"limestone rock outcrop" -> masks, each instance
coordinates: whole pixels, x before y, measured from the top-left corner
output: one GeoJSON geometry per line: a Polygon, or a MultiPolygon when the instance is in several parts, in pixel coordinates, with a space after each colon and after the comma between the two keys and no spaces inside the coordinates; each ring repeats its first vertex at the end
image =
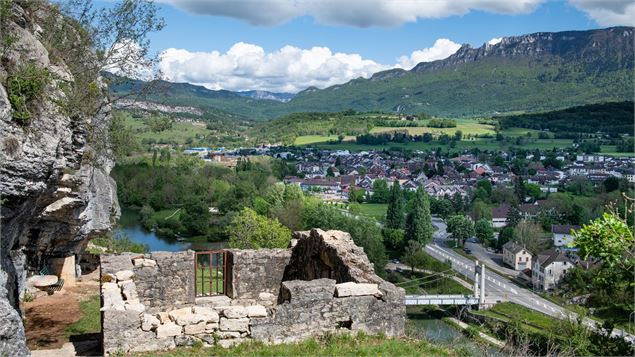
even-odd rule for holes
{"type": "Polygon", "coordinates": [[[23,343],[17,343],[24,335],[18,307],[27,276],[36,273],[49,264],[51,259],[68,257],[83,252],[89,239],[108,231],[119,214],[115,182],[108,174],[114,164],[107,135],[111,117],[110,106],[105,97],[98,114],[89,116],[70,116],[60,104],[67,98],[63,86],[75,80],[64,62],[58,58],[53,58],[41,40],[45,34],[40,22],[48,14],[45,3],[41,8],[24,10],[19,2],[10,1],[8,14],[2,24],[3,37],[10,35],[16,40],[9,46],[3,46],[0,64],[0,187],[2,226],[0,245],[0,274],[2,278],[0,296],[0,314],[3,318],[0,330],[0,355],[18,356],[29,355],[23,343]],[[15,110],[10,101],[8,80],[12,74],[26,65],[32,65],[47,72],[49,79],[38,96],[30,104],[33,108],[28,125],[15,119],[15,110]],[[5,341],[14,341],[11,348],[5,341]]]}

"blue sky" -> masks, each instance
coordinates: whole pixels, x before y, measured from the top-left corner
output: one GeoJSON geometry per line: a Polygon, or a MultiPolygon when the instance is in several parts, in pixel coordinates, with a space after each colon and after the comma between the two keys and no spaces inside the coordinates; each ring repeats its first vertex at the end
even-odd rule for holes
{"type": "Polygon", "coordinates": [[[166,80],[204,85],[211,89],[246,90],[256,89],[283,92],[296,92],[311,86],[322,88],[360,77],[367,78],[379,71],[397,67],[409,69],[420,62],[446,58],[467,42],[475,48],[495,38],[545,31],[583,30],[635,23],[635,0],[342,0],[156,0],[167,26],[161,32],[152,35],[152,52],[160,54],[159,68],[166,80]]]}
{"type": "Polygon", "coordinates": [[[447,38],[461,44],[467,43],[477,47],[495,37],[518,35],[542,31],[584,30],[603,27],[564,1],[552,1],[539,6],[537,10],[528,14],[506,15],[475,11],[463,16],[455,16],[439,19],[428,19],[393,27],[382,27],[360,28],[343,25],[335,26],[319,24],[309,16],[300,17],[278,26],[257,26],[235,19],[217,16],[195,15],[166,4],[161,4],[161,13],[167,24],[166,28],[152,37],[152,48],[156,53],[172,47],[183,48],[192,51],[205,51],[218,50],[224,52],[237,42],[245,42],[259,45],[269,52],[276,50],[286,45],[291,45],[303,48],[318,46],[325,46],[336,52],[356,53],[381,63],[392,63],[400,56],[422,48],[432,46],[437,38],[447,38]]]}

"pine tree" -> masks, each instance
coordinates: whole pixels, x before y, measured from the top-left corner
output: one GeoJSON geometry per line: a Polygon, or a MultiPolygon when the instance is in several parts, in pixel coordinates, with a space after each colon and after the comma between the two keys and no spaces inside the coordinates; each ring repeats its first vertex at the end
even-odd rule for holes
{"type": "Polygon", "coordinates": [[[430,205],[427,193],[421,188],[421,187],[417,189],[412,204],[406,220],[406,236],[405,234],[406,241],[414,240],[424,245],[432,241],[433,227],[430,212],[430,205]]]}
{"type": "Polygon", "coordinates": [[[386,224],[388,228],[397,229],[402,229],[404,225],[404,200],[401,188],[399,182],[395,181],[390,191],[388,201],[388,206],[386,216],[386,224]]]}

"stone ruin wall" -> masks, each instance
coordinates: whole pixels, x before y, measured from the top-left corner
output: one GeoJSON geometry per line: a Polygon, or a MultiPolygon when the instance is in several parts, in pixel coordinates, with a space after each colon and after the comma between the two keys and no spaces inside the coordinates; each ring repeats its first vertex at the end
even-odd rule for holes
{"type": "Polygon", "coordinates": [[[228,347],[251,339],[273,344],[295,342],[329,333],[364,331],[371,334],[384,333],[388,336],[400,336],[404,334],[405,322],[404,290],[384,281],[373,273],[373,267],[361,248],[356,246],[346,232],[315,230],[295,233],[291,249],[228,250],[228,295],[194,298],[194,255],[192,251],[174,253],[158,252],[146,254],[103,255],[101,261],[102,285],[102,316],[104,355],[132,352],[164,350],[201,343],[205,346],[218,345],[228,347]]]}

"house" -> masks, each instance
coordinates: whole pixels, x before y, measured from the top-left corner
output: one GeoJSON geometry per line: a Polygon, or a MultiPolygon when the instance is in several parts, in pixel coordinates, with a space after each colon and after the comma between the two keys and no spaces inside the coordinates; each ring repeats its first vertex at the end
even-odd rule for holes
{"type": "Polygon", "coordinates": [[[492,228],[501,228],[506,226],[507,222],[507,216],[511,207],[509,203],[503,203],[496,207],[492,208],[492,228]]]}
{"type": "Polygon", "coordinates": [[[531,265],[532,255],[527,249],[513,241],[509,241],[503,245],[503,262],[511,267],[515,270],[531,269],[531,265]]]}
{"type": "Polygon", "coordinates": [[[574,225],[552,225],[551,229],[553,242],[554,246],[559,247],[567,246],[572,243],[574,238],[571,233],[572,230],[576,230],[580,229],[580,226],[574,225]]]}
{"type": "Polygon", "coordinates": [[[574,266],[574,265],[567,256],[557,249],[549,249],[538,254],[533,260],[532,275],[532,284],[534,288],[546,291],[551,290],[557,285],[567,271],[574,266]]]}

